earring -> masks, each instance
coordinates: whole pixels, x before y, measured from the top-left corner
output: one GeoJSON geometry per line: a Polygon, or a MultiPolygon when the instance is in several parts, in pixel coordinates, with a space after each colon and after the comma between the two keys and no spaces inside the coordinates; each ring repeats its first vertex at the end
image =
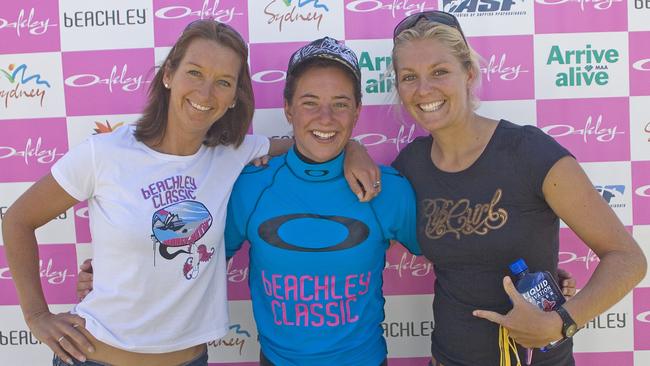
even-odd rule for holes
{"type": "Polygon", "coordinates": [[[229,109],[233,109],[235,107],[236,103],[234,101],[229,107],[229,109]]]}
{"type": "Polygon", "coordinates": [[[168,89],[169,89],[169,84],[168,83],[164,83],[165,88],[168,89]]]}

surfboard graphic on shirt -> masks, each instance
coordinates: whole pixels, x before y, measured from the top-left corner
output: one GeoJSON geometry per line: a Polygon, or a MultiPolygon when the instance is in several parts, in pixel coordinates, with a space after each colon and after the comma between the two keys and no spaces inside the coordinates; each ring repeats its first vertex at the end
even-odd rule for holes
{"type": "Polygon", "coordinates": [[[204,236],[211,227],[213,219],[208,209],[201,202],[188,200],[172,204],[156,211],[152,217],[152,238],[154,245],[158,245],[158,252],[165,260],[172,260],[180,255],[187,255],[182,267],[183,276],[188,280],[198,278],[200,263],[210,261],[215,251],[213,246],[209,250],[205,244],[198,244],[199,240],[204,236]]]}

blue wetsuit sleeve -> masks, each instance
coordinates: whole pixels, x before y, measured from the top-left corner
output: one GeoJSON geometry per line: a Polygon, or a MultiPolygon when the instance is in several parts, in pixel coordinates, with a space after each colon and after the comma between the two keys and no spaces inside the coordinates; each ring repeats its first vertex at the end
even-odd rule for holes
{"type": "Polygon", "coordinates": [[[412,188],[408,182],[405,182],[405,187],[401,194],[397,195],[400,199],[397,212],[396,213],[398,217],[396,219],[397,225],[394,229],[395,240],[399,241],[404,246],[414,255],[422,255],[417,239],[416,224],[416,203],[415,195],[412,188]]]}
{"type": "Polygon", "coordinates": [[[416,201],[415,194],[410,184],[407,179],[397,173],[394,169],[388,168],[383,168],[383,181],[385,181],[381,195],[374,201],[377,201],[378,215],[383,226],[386,238],[399,241],[410,252],[415,255],[421,255],[421,251],[417,241],[416,220],[416,201]]]}
{"type": "Polygon", "coordinates": [[[245,230],[246,220],[245,215],[241,209],[243,205],[237,203],[238,198],[235,191],[236,189],[236,185],[230,198],[228,205],[225,228],[224,237],[226,252],[226,257],[230,258],[234,256],[236,252],[240,249],[244,241],[247,239],[245,230]]]}

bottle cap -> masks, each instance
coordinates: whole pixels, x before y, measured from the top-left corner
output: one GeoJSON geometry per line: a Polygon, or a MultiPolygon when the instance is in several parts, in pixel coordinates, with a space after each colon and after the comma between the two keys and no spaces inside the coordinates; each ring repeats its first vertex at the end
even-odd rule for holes
{"type": "Polygon", "coordinates": [[[523,272],[529,269],[528,268],[525,261],[524,260],[520,258],[514,262],[509,265],[510,270],[513,275],[517,275],[522,272],[523,272]]]}

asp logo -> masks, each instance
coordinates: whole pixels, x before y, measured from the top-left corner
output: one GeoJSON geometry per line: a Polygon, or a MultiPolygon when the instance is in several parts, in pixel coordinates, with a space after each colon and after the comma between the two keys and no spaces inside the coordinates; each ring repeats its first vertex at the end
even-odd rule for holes
{"type": "MultiPolygon", "coordinates": [[[[443,10],[454,14],[460,17],[467,16],[486,15],[493,12],[512,12],[513,7],[516,6],[515,1],[511,0],[443,0],[443,10]]],[[[521,14],[525,14],[525,11],[521,11],[521,14]]]]}
{"type": "Polygon", "coordinates": [[[624,207],[627,205],[621,203],[617,204],[616,202],[623,197],[625,190],[625,185],[606,185],[604,186],[595,186],[596,190],[600,193],[607,203],[612,207],[624,207]]]}

